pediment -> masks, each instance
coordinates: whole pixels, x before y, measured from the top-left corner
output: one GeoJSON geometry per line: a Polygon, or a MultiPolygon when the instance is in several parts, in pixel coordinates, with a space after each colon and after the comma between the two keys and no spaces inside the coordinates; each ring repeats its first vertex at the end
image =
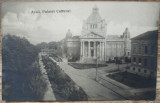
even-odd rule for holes
{"type": "Polygon", "coordinates": [[[104,37],[95,33],[91,32],[89,33],[88,33],[84,35],[81,36],[81,38],[90,38],[103,39],[104,37]]]}

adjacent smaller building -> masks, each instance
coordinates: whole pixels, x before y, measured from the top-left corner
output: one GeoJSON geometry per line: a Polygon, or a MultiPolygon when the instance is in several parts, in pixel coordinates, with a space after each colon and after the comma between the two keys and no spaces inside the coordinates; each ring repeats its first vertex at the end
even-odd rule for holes
{"type": "Polygon", "coordinates": [[[152,78],[156,77],[157,60],[157,53],[158,37],[158,30],[154,30],[156,31],[149,31],[135,37],[131,39],[131,65],[130,69],[126,70],[129,72],[143,76],[148,77],[152,77],[152,78]]]}
{"type": "Polygon", "coordinates": [[[122,35],[118,36],[119,35],[107,35],[106,40],[106,44],[105,48],[106,54],[105,52],[106,56],[106,61],[111,60],[115,60],[116,57],[120,58],[124,58],[126,57],[130,58],[131,52],[131,46],[130,33],[128,29],[129,28],[126,28],[122,35]]]}
{"type": "Polygon", "coordinates": [[[63,57],[68,58],[69,61],[76,61],[80,59],[80,37],[78,36],[72,36],[72,34],[70,30],[68,30],[68,33],[67,31],[66,36],[63,42],[63,47],[64,45],[63,49],[64,47],[63,53],[66,55],[63,57]]]}

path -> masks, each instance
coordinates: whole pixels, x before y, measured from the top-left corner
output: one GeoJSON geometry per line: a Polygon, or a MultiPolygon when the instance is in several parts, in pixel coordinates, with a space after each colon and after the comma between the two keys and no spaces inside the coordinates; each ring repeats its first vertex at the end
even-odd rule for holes
{"type": "MultiPolygon", "coordinates": [[[[125,98],[113,91],[105,87],[99,83],[97,82],[93,79],[92,78],[94,77],[88,77],[86,74],[90,72],[83,72],[83,70],[79,70],[75,69],[69,65],[63,62],[59,62],[61,63],[57,63],[67,75],[69,75],[74,82],[78,85],[83,88],[83,89],[89,97],[89,100],[120,100],[125,99],[125,98]]],[[[50,57],[50,58],[53,62],[57,62],[54,59],[50,57]]]]}
{"type": "Polygon", "coordinates": [[[56,100],[55,96],[51,87],[51,84],[48,77],[46,70],[45,71],[44,66],[42,60],[41,54],[39,54],[39,63],[41,72],[47,83],[47,91],[45,93],[43,100],[50,101],[56,100]]]}
{"type": "MultiPolygon", "coordinates": [[[[58,62],[57,64],[73,79],[75,83],[82,87],[87,94],[90,98],[90,99],[95,100],[116,100],[123,99],[138,98],[142,93],[146,92],[153,91],[153,88],[145,88],[135,89],[121,83],[107,77],[106,76],[108,71],[112,71],[116,69],[117,67],[117,65],[113,64],[109,65],[106,67],[102,67],[98,68],[99,83],[95,81],[96,69],[86,69],[80,70],[82,69],[76,69],[66,63],[62,62],[58,62]]],[[[127,65],[122,65],[121,64],[120,69],[122,69],[127,65]]],[[[56,62],[53,58],[49,57],[55,62],[56,62]]]]}

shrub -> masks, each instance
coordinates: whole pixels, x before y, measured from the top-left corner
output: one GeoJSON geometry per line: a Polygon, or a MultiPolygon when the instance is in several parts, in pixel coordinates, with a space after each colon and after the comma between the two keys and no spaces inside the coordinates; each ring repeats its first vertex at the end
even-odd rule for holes
{"type": "Polygon", "coordinates": [[[33,94],[31,95],[35,98],[34,99],[38,100],[42,100],[46,90],[47,90],[47,84],[43,77],[42,78],[41,72],[39,68],[39,66],[37,62],[36,62],[27,70],[26,74],[27,72],[27,84],[23,84],[26,85],[23,87],[25,88],[23,89],[28,88],[29,91],[31,92],[30,95],[33,94]]]}
{"type": "Polygon", "coordinates": [[[49,59],[50,58],[46,56],[42,56],[42,60],[45,66],[45,68],[47,71],[48,76],[55,94],[56,95],[62,99],[63,97],[63,100],[86,100],[88,99],[87,96],[81,87],[78,87],[69,76],[62,71],[62,70],[56,63],[49,59]]]}

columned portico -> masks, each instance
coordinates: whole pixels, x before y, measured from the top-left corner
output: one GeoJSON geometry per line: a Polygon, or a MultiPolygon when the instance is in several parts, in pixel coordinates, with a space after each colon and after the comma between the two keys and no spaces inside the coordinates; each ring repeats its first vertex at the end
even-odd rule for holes
{"type": "Polygon", "coordinates": [[[99,9],[96,7],[94,7],[91,14],[84,23],[83,26],[82,32],[81,33],[80,40],[82,43],[80,44],[83,44],[81,48],[82,48],[83,53],[81,53],[81,62],[86,63],[95,63],[95,60],[98,58],[99,61],[104,61],[104,53],[105,55],[104,50],[105,52],[104,47],[104,45],[103,47],[105,41],[106,35],[105,37],[106,33],[106,25],[105,20],[100,17],[99,13],[99,9]],[[84,43],[85,41],[85,45],[84,43]]]}
{"type": "Polygon", "coordinates": [[[81,53],[81,62],[87,63],[88,61],[89,63],[97,58],[101,61],[104,61],[104,45],[103,47],[104,43],[102,38],[102,41],[101,39],[95,40],[97,39],[83,39],[85,40],[81,40],[81,48],[80,46],[81,50],[80,49],[81,53]]]}

